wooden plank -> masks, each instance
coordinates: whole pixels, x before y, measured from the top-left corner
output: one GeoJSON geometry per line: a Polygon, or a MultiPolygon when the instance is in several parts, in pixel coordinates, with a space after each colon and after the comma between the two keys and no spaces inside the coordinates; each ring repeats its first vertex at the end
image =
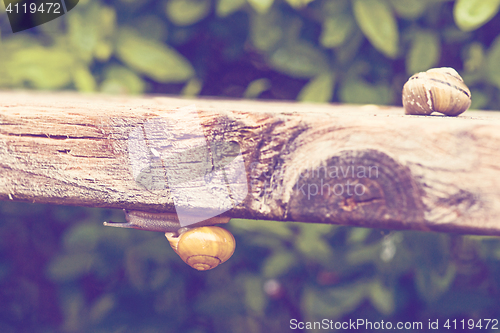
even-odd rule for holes
{"type": "Polygon", "coordinates": [[[63,93],[1,92],[0,97],[0,199],[47,203],[116,208],[157,212],[175,212],[175,207],[200,212],[223,209],[216,194],[229,188],[213,186],[214,196],[202,194],[203,181],[194,181],[184,174],[169,186],[167,173],[182,173],[186,165],[192,164],[187,170],[203,173],[209,160],[209,168],[228,171],[225,178],[232,186],[229,196],[234,207],[223,214],[231,217],[276,220],[329,223],[382,228],[426,230],[494,235],[500,235],[500,116],[498,112],[468,111],[457,118],[438,116],[408,116],[398,107],[331,105],[317,105],[294,103],[216,100],[193,100],[159,97],[117,97],[63,93]],[[236,151],[228,161],[217,160],[214,149],[221,144],[236,144],[236,151]],[[244,163],[244,182],[231,175],[231,160],[237,161],[239,151],[244,163]],[[194,107],[198,118],[186,117],[178,112],[194,107]],[[200,133],[208,141],[209,149],[200,149],[200,133]],[[238,189],[249,191],[242,201],[236,200],[238,189]],[[197,198],[182,193],[186,193],[201,192],[197,198]],[[150,162],[146,171],[139,168],[150,162]]]}

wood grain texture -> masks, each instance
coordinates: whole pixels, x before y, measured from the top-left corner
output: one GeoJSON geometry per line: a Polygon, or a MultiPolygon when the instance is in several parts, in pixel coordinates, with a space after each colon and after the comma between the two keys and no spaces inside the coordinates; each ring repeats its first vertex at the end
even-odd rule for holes
{"type": "MultiPolygon", "coordinates": [[[[216,100],[193,100],[159,97],[116,97],[62,93],[2,92],[0,96],[0,199],[160,212],[175,212],[174,206],[201,213],[222,208],[215,198],[201,195],[195,199],[172,191],[164,174],[167,165],[175,172],[181,172],[184,165],[192,163],[191,169],[206,175],[209,160],[208,171],[224,168],[214,156],[215,144],[235,144],[244,161],[245,180],[226,179],[238,188],[249,188],[243,201],[233,200],[233,207],[223,214],[231,217],[291,221],[329,223],[373,227],[500,235],[500,112],[468,111],[458,117],[404,115],[403,109],[371,106],[319,105],[292,103],[216,100]],[[178,109],[194,106],[199,119],[180,117],[178,109]],[[133,169],[148,162],[149,168],[137,176],[133,169]],[[209,150],[200,149],[200,132],[209,144],[209,150]],[[179,159],[174,153],[190,151],[179,159]]],[[[196,188],[202,183],[191,182],[182,174],[174,187],[196,188]]]]}

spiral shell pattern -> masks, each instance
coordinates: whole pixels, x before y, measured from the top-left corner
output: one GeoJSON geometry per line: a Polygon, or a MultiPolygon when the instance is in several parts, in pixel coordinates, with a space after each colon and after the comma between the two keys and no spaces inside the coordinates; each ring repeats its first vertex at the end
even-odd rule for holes
{"type": "Polygon", "coordinates": [[[178,236],[174,233],[165,233],[166,237],[174,250],[181,258],[185,262],[190,266],[201,271],[212,269],[228,260],[234,252],[235,248],[235,240],[233,235],[228,231],[222,228],[214,226],[206,226],[187,230],[178,236]]]}

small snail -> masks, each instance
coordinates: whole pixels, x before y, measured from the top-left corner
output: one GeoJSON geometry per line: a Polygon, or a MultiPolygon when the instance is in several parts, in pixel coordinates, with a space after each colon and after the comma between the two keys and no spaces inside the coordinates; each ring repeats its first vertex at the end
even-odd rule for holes
{"type": "Polygon", "coordinates": [[[127,223],[109,222],[102,223],[106,226],[129,228],[152,231],[163,232],[174,250],[181,258],[185,262],[192,267],[198,270],[209,270],[228,260],[234,252],[235,248],[235,240],[232,234],[228,231],[219,227],[213,226],[213,224],[225,223],[229,222],[230,218],[226,217],[217,216],[186,227],[181,226],[176,213],[154,213],[124,210],[127,223]]]}
{"type": "Polygon", "coordinates": [[[442,68],[437,68],[415,74],[407,81],[403,88],[402,98],[405,114],[414,115],[429,115],[434,111],[442,113],[448,116],[457,116],[467,110],[471,103],[471,94],[469,90],[458,73],[452,68],[444,67],[442,68]]]}
{"type": "Polygon", "coordinates": [[[190,266],[198,270],[208,270],[214,268],[228,260],[234,252],[235,248],[235,240],[232,234],[226,230],[222,228],[214,226],[206,226],[187,230],[181,230],[180,234],[168,232],[165,235],[174,251],[180,256],[182,260],[190,266]]]}

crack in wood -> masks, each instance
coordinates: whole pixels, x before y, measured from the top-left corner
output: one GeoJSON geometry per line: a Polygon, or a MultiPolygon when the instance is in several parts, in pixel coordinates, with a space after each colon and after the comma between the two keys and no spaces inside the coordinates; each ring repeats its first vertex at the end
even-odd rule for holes
{"type": "Polygon", "coordinates": [[[106,139],[102,137],[82,136],[60,135],[43,134],[21,133],[0,133],[3,135],[15,137],[29,137],[46,139],[63,140],[73,139],[80,140],[102,140],[106,139]]]}

